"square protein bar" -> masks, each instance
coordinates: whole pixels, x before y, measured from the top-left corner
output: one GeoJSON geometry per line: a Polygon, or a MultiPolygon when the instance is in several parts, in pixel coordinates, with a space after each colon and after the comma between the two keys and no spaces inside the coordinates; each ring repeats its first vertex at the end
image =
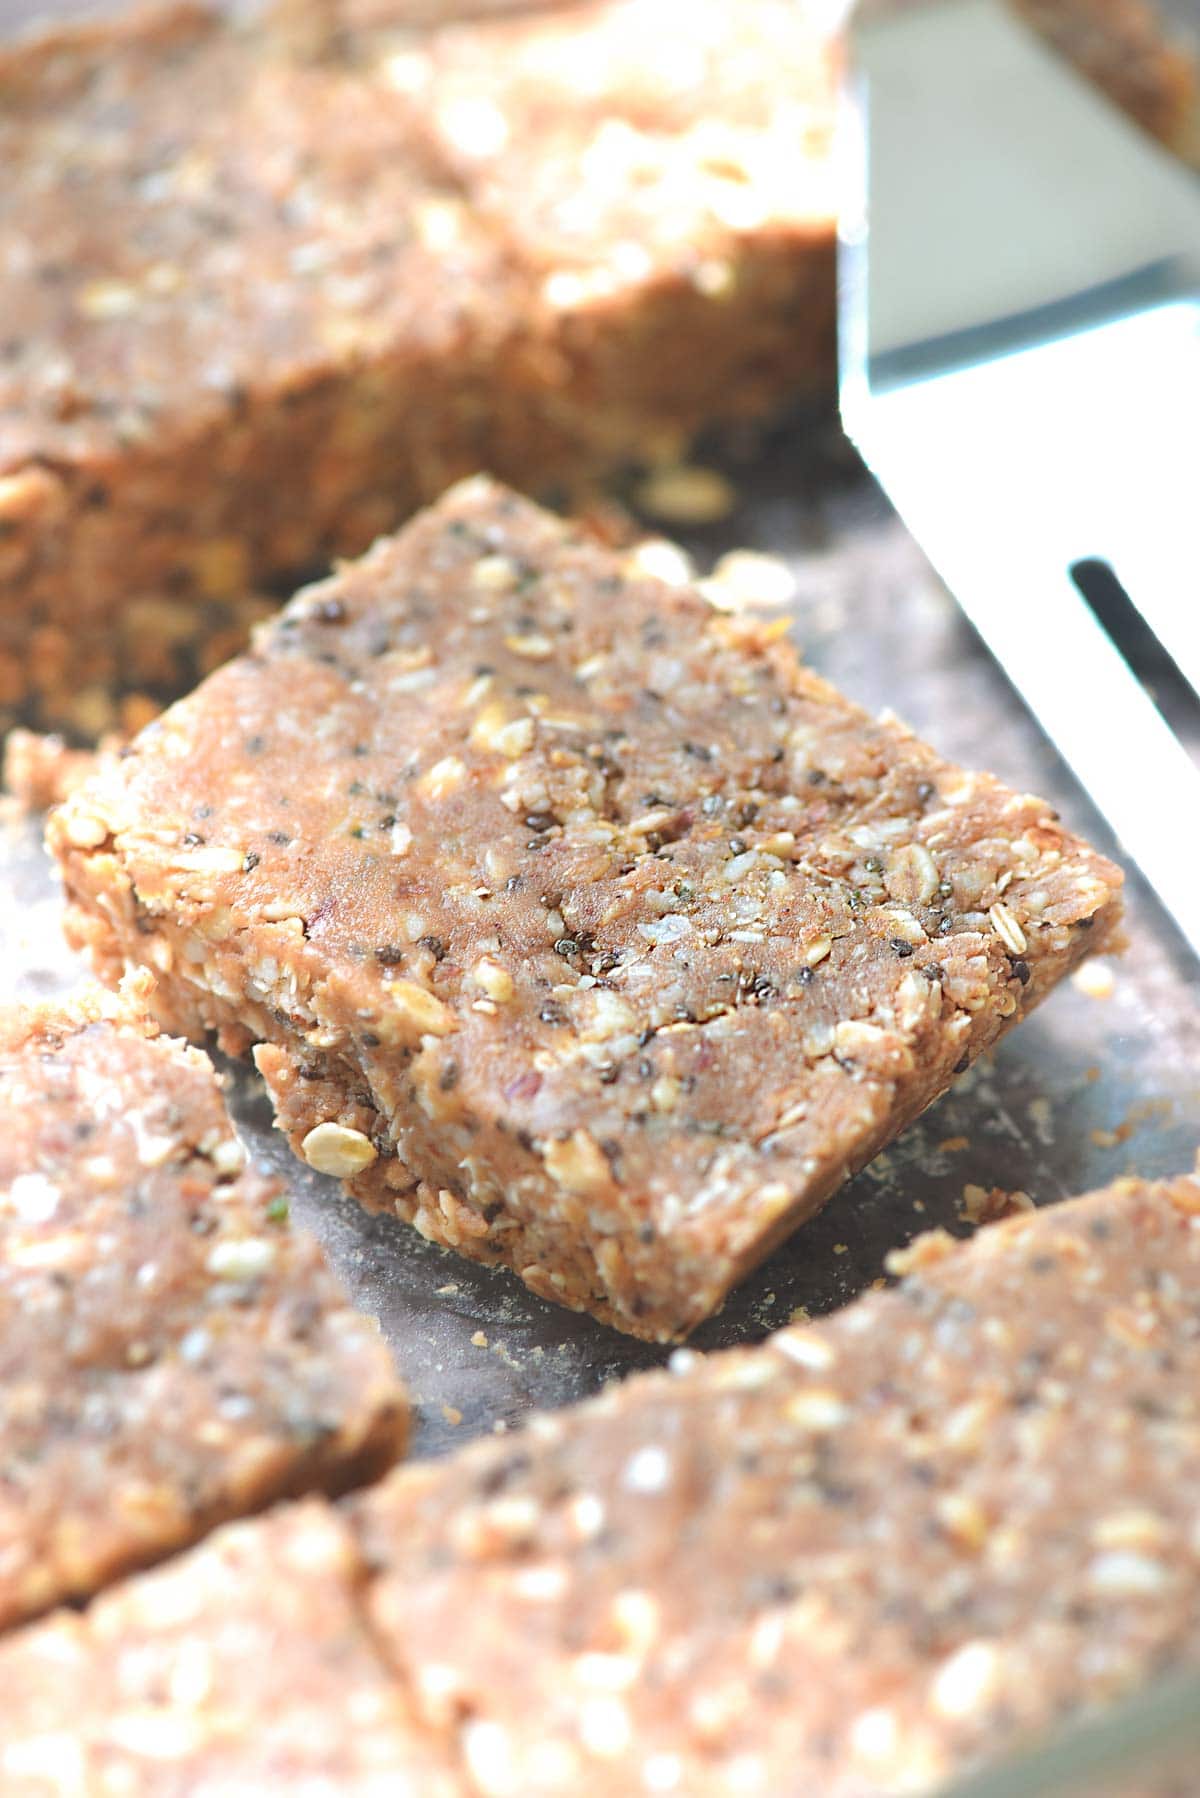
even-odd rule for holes
{"type": "Polygon", "coordinates": [[[5,1725],[0,1734],[0,1784],[7,1798],[69,1798],[120,1793],[122,1798],[198,1798],[199,1794],[336,1793],[339,1798],[470,1798],[435,1741],[411,1727],[404,1692],[374,1645],[359,1597],[365,1570],[351,1532],[326,1503],[312,1498],[253,1521],[229,1525],[187,1556],[105,1592],[82,1616],[64,1611],[0,1643],[5,1725]]]}
{"type": "MultiPolygon", "coordinates": [[[[1200,1564],[1196,1558],[1195,1495],[1200,1472],[1200,1181],[1130,1182],[988,1228],[968,1247],[936,1233],[905,1253],[906,1279],[809,1328],[784,1330],[753,1350],[678,1359],[673,1372],[643,1376],[445,1461],[401,1470],[353,1505],[373,1578],[366,1590],[376,1635],[415,1694],[420,1721],[458,1744],[476,1794],[719,1797],[733,1792],[847,1798],[929,1791],[1069,1717],[1092,1713],[1166,1668],[1200,1661],[1200,1564]]],[[[1195,1782],[1162,1778],[1137,1791],[1182,1794],[1195,1782]]]]}
{"type": "Polygon", "coordinates": [[[341,1792],[447,1798],[633,1798],[924,1792],[1065,1719],[1094,1711],[1163,1668],[1200,1657],[1195,1516],[1198,1452],[1200,1184],[1131,1182],[991,1228],[968,1247],[935,1233],[904,1253],[905,1281],[809,1328],[786,1329],[753,1350],[695,1356],[441,1461],[410,1465],[334,1513],[315,1500],[225,1530],[185,1558],[105,1593],[82,1618],[58,1615],[0,1644],[5,1723],[0,1758],[6,1798],[115,1789],[132,1796],[266,1787],[323,1774],[341,1792]]]}
{"type": "MultiPolygon", "coordinates": [[[[10,247],[0,274],[0,714],[30,686],[86,729],[116,654],[159,691],[192,639],[238,627],[247,590],[304,577],[336,554],[356,553],[455,478],[483,465],[531,487],[677,451],[705,423],[771,414],[797,390],[829,392],[833,370],[833,217],[829,149],[838,48],[834,36],[790,0],[711,0],[685,46],[674,4],[640,4],[632,58],[627,9],[607,4],[392,38],[341,30],[300,45],[291,31],[235,26],[199,4],[162,5],[0,49],[0,232],[10,247]],[[480,64],[490,72],[490,95],[471,85],[480,64]]],[[[329,8],[295,7],[318,24],[329,8]]]]}
{"type": "Polygon", "coordinates": [[[408,1405],[377,1329],[351,1310],[313,1238],[291,1231],[280,1186],[246,1170],[210,1064],[201,1052],[148,1033],[135,1008],[94,1001],[66,1011],[17,1012],[0,1022],[0,1628],[64,1600],[86,1597],[122,1573],[196,1540],[217,1523],[311,1487],[337,1491],[383,1472],[404,1448],[408,1405]]]}
{"type": "Polygon", "coordinates": [[[508,1264],[536,1291],[654,1340],[681,1336],[719,1305],[728,1288],[915,1116],[1086,953],[1116,941],[1120,874],[1065,828],[1043,802],[947,764],[893,720],[875,721],[801,666],[775,624],[719,613],[695,590],[647,577],[536,507],[482,479],[469,482],[333,580],[302,593],[248,654],[216,673],[55,814],[48,829],[70,896],[70,933],[111,981],[131,965],[152,969],[163,1022],[255,1053],[284,1129],[309,1164],[347,1179],[354,1194],[475,1259],[508,1264]]]}

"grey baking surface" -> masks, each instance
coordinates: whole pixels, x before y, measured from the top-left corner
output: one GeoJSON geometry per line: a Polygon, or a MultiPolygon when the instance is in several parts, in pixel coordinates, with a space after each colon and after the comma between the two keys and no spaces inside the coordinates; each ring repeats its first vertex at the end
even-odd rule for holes
{"type": "MultiPolygon", "coordinates": [[[[1200,969],[1135,877],[1130,882],[1130,950],[1115,969],[1112,996],[1097,999],[1069,983],[834,1199],[822,1216],[796,1234],[692,1341],[704,1349],[758,1338],[802,1308],[826,1311],[883,1275],[886,1252],[935,1224],[963,1230],[960,1208],[965,1184],[1022,1190],[1047,1203],[1133,1171],[1153,1175],[1190,1168],[1200,1139],[1200,969]]],[[[944,752],[1048,797],[1072,824],[1110,848],[1104,829],[874,487],[855,471],[835,432],[794,431],[736,474],[742,502],[733,518],[691,540],[701,565],[731,545],[748,545],[786,557],[796,574],[795,638],[812,664],[869,707],[895,709],[944,752]]],[[[251,1072],[232,1068],[229,1097],[254,1159],[287,1178],[296,1219],[317,1231],[360,1306],[378,1315],[418,1404],[417,1453],[438,1453],[476,1433],[512,1425],[532,1406],[558,1406],[667,1354],[541,1302],[506,1273],[482,1271],[426,1243],[393,1219],[367,1217],[331,1182],[300,1167],[271,1129],[269,1109],[251,1072]]],[[[9,819],[0,829],[0,857],[10,896],[0,915],[0,986],[6,995],[41,998],[67,990],[81,972],[59,939],[56,883],[40,851],[36,822],[9,819]]],[[[1180,820],[1180,851],[1200,863],[1195,820],[1180,820]]]]}

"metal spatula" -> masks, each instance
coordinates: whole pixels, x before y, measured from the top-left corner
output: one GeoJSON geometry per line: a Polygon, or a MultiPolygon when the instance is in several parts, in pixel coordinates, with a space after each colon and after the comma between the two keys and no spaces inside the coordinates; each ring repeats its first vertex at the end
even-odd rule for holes
{"type": "Polygon", "coordinates": [[[943,0],[860,25],[855,36],[855,72],[842,141],[847,200],[842,229],[842,409],[845,426],[927,554],[1195,948],[1200,953],[1200,772],[1177,732],[1127,658],[1136,635],[1185,713],[1200,687],[1200,184],[1031,36],[996,0],[943,0]],[[1137,627],[1112,634],[1103,621],[1122,614],[1137,627]]]}

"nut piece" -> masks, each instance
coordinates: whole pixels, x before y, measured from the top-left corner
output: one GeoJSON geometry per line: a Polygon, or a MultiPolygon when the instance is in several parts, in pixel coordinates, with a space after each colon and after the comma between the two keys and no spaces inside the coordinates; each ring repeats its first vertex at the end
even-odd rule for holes
{"type": "Polygon", "coordinates": [[[482,957],[476,963],[472,971],[475,982],[490,999],[503,1004],[512,998],[514,991],[514,982],[508,970],[491,958],[482,957]]]}
{"type": "Polygon", "coordinates": [[[317,1171],[341,1178],[349,1178],[363,1170],[377,1159],[377,1151],[367,1136],[361,1131],[331,1122],[324,1122],[311,1129],[302,1141],[301,1152],[306,1162],[317,1171]]]}
{"type": "Polygon", "coordinates": [[[107,838],[110,833],[106,822],[92,812],[71,810],[63,814],[63,831],[71,846],[80,849],[98,848],[107,838]]]}
{"type": "Polygon", "coordinates": [[[584,1195],[594,1192],[609,1184],[610,1174],[608,1163],[602,1151],[586,1130],[577,1129],[568,1139],[546,1143],[542,1151],[543,1162],[552,1179],[569,1192],[584,1195]]]}
{"type": "Polygon", "coordinates": [[[445,1004],[417,982],[405,979],[398,979],[387,983],[386,990],[392,1002],[395,1017],[413,1027],[418,1034],[446,1035],[456,1028],[454,1016],[445,1004]]]}
{"type": "Polygon", "coordinates": [[[553,654],[554,646],[552,640],[540,631],[507,635],[504,640],[507,647],[515,654],[527,659],[538,661],[550,659],[553,654]]]}
{"type": "Polygon", "coordinates": [[[428,797],[436,801],[445,797],[461,785],[466,773],[465,765],[459,757],[450,754],[434,764],[421,779],[419,784],[428,797]]]}
{"type": "Polygon", "coordinates": [[[515,759],[527,751],[534,741],[535,727],[531,717],[510,719],[503,705],[493,701],[479,714],[470,732],[470,740],[473,746],[497,753],[510,759],[515,759]]]}

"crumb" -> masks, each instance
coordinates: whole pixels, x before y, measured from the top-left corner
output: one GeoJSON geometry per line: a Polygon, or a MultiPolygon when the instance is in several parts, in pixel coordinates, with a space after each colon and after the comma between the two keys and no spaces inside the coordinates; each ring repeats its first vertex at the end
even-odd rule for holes
{"type": "Polygon", "coordinates": [[[1090,961],[1082,964],[1071,976],[1072,984],[1076,990],[1090,998],[1101,1000],[1111,998],[1115,989],[1115,977],[1111,967],[1101,961],[1090,961]]]}
{"type": "Polygon", "coordinates": [[[957,1153],[969,1147],[969,1138],[964,1135],[958,1135],[944,1139],[936,1145],[937,1153],[957,1153]]]}
{"type": "Polygon", "coordinates": [[[1033,1201],[1028,1194],[1019,1189],[1011,1191],[997,1187],[987,1188],[969,1183],[964,1186],[959,1211],[962,1220],[974,1228],[1000,1219],[1034,1209],[1033,1201]]]}
{"type": "Polygon", "coordinates": [[[471,1341],[472,1345],[478,1348],[488,1348],[488,1337],[482,1330],[478,1330],[471,1336],[471,1341]]]}
{"type": "Polygon", "coordinates": [[[714,523],[728,517],[737,504],[736,490],[726,478],[716,470],[696,465],[679,464],[661,467],[651,472],[639,486],[636,497],[638,506],[655,519],[677,526],[696,526],[714,523]]]}
{"type": "Polygon", "coordinates": [[[905,1247],[890,1251],[884,1260],[888,1274],[900,1278],[938,1262],[954,1252],[959,1245],[950,1233],[940,1228],[921,1233],[905,1247]]]}
{"type": "Polygon", "coordinates": [[[833,1253],[838,1256],[845,1255],[849,1249],[848,1243],[838,1243],[833,1246],[833,1253]]]}
{"type": "Polygon", "coordinates": [[[720,558],[709,577],[698,583],[699,589],[716,610],[731,612],[786,606],[795,597],[796,581],[787,564],[777,557],[746,549],[731,551],[720,558]]]}
{"type": "Polygon", "coordinates": [[[1106,1149],[1118,1146],[1121,1138],[1117,1132],[1103,1129],[1094,1129],[1089,1132],[1090,1139],[1095,1146],[1106,1149]]]}
{"type": "Polygon", "coordinates": [[[462,1421],[462,1412],[457,1407],[444,1403],[440,1407],[442,1415],[446,1422],[452,1426],[458,1426],[462,1421]]]}
{"type": "Polygon", "coordinates": [[[1037,1135],[1038,1140],[1043,1146],[1050,1147],[1054,1145],[1056,1139],[1053,1127],[1053,1115],[1049,1100],[1043,1096],[1030,1101],[1028,1108],[1028,1115],[1037,1135]]]}
{"type": "Polygon", "coordinates": [[[625,570],[633,576],[646,576],[663,581],[669,585],[685,585],[693,581],[694,573],[691,557],[678,545],[662,537],[649,537],[638,542],[624,559],[625,570]]]}

